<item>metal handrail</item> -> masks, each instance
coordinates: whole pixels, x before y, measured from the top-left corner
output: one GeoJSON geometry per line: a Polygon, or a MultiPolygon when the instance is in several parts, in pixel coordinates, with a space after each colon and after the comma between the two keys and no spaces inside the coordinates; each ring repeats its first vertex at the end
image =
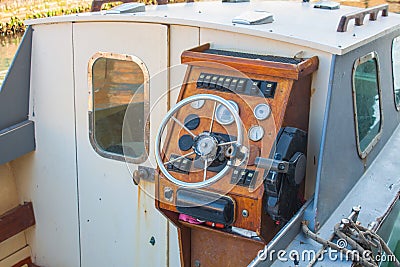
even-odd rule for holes
{"type": "Polygon", "coordinates": [[[370,21],[374,21],[377,19],[379,11],[382,11],[382,16],[388,16],[388,12],[389,6],[388,4],[383,4],[381,5],[375,6],[364,10],[355,12],[345,15],[342,16],[339,23],[337,30],[337,32],[345,32],[347,31],[347,27],[350,20],[355,19],[355,26],[359,26],[363,25],[363,22],[366,15],[369,15],[369,19],[370,21]]]}

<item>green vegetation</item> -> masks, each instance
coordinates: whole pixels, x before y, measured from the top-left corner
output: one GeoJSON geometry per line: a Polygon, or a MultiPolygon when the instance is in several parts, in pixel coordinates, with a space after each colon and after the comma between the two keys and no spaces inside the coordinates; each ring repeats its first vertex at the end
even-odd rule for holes
{"type": "MultiPolygon", "coordinates": [[[[41,12],[37,12],[27,13],[24,17],[12,16],[8,21],[4,22],[0,22],[0,36],[8,36],[19,35],[23,33],[25,30],[24,20],[33,19],[49,17],[56,16],[66,15],[78,13],[89,12],[91,8],[91,4],[81,4],[76,7],[67,9],[68,8],[60,8],[52,10],[49,10],[41,12]]],[[[111,3],[107,3],[103,5],[102,9],[105,10],[109,9],[121,3],[122,2],[115,2],[111,3]]]]}
{"type": "Polygon", "coordinates": [[[0,23],[0,36],[10,35],[14,35],[21,34],[23,31],[24,33],[25,27],[23,21],[19,19],[16,17],[12,17],[9,22],[4,23],[0,23]]]}

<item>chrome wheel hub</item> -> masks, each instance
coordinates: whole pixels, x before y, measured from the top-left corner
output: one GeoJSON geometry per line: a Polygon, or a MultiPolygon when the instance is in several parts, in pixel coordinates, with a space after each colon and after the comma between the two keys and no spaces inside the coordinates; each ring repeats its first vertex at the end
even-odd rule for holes
{"type": "Polygon", "coordinates": [[[211,161],[215,159],[217,152],[218,147],[218,143],[217,139],[212,136],[208,133],[201,133],[201,134],[197,136],[194,140],[193,148],[195,153],[203,159],[206,160],[211,161]]]}

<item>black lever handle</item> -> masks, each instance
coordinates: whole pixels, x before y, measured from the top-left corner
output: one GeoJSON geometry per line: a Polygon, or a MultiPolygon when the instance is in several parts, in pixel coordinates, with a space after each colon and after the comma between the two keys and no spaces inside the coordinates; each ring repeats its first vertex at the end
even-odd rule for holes
{"type": "Polygon", "coordinates": [[[259,168],[268,169],[266,170],[274,171],[280,173],[287,173],[289,169],[289,162],[271,159],[269,158],[265,158],[257,157],[255,160],[255,165],[259,168]]]}

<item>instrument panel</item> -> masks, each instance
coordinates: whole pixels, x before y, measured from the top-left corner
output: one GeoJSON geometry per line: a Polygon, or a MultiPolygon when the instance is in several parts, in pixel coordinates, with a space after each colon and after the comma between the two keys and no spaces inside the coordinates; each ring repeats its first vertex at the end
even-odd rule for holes
{"type": "MultiPolygon", "coordinates": [[[[306,131],[308,126],[309,100],[312,74],[319,62],[314,58],[305,65],[303,60],[288,60],[275,57],[262,58],[246,54],[244,58],[232,58],[223,54],[217,55],[215,51],[207,55],[208,45],[183,52],[182,62],[189,65],[178,99],[177,105],[173,107],[160,127],[158,142],[160,156],[157,162],[161,170],[157,180],[157,196],[156,205],[162,211],[170,211],[167,216],[178,224],[182,221],[181,215],[194,217],[205,228],[220,225],[222,230],[230,232],[232,227],[251,231],[262,240],[268,241],[280,228],[267,214],[264,180],[268,177],[272,177],[267,170],[256,167],[256,158],[269,158],[275,155],[276,141],[283,126],[292,126],[306,131]],[[268,62],[275,59],[280,62],[268,62]]],[[[186,222],[184,227],[190,227],[191,223],[186,222]]]]}
{"type": "MultiPolygon", "coordinates": [[[[277,124],[282,124],[283,115],[274,116],[273,112],[278,113],[282,110],[281,104],[288,101],[288,89],[292,82],[276,77],[268,77],[257,75],[249,77],[230,69],[220,69],[198,67],[194,66],[190,70],[186,83],[183,85],[179,99],[183,99],[202,94],[210,94],[224,98],[238,114],[242,123],[244,140],[243,145],[248,148],[246,162],[229,170],[221,179],[202,190],[230,196],[236,204],[236,214],[232,224],[234,226],[255,231],[260,227],[262,215],[258,200],[262,198],[264,170],[256,168],[254,161],[256,157],[268,157],[273,150],[277,129],[277,124]],[[262,92],[260,88],[252,86],[254,81],[259,81],[271,90],[262,92]],[[202,78],[208,80],[206,73],[211,77],[207,84],[199,82],[202,78]],[[248,214],[245,218],[241,215],[243,210],[247,210],[248,214]],[[236,79],[238,81],[236,87],[230,86],[236,79]],[[227,79],[232,83],[228,85],[227,79]],[[217,84],[220,80],[221,87],[217,84]],[[241,89],[242,84],[245,89],[241,89]]],[[[204,162],[200,160],[198,154],[181,157],[194,149],[195,138],[184,129],[187,128],[196,136],[205,131],[208,132],[212,120],[214,107],[214,121],[211,136],[216,139],[218,143],[227,143],[236,141],[237,133],[233,115],[224,105],[206,100],[197,100],[181,108],[175,115],[176,119],[182,122],[185,127],[182,127],[174,121],[169,128],[167,141],[163,149],[165,162],[178,159],[167,165],[167,169],[177,178],[186,182],[200,182],[213,176],[219,172],[227,165],[228,161],[225,156],[228,146],[216,152],[218,156],[208,166],[206,175],[204,175],[204,162]]],[[[168,198],[172,190],[176,196],[180,188],[166,179],[161,179],[159,191],[160,195],[160,207],[179,212],[172,197],[168,198]],[[167,197],[163,196],[167,191],[167,197]]],[[[199,147],[208,140],[198,143],[199,147]]]]}
{"type": "Polygon", "coordinates": [[[213,73],[200,73],[196,83],[197,88],[213,90],[217,90],[225,92],[232,93],[248,95],[258,97],[273,98],[276,90],[277,82],[268,81],[262,80],[255,80],[237,77],[227,76],[222,75],[213,73]]]}

